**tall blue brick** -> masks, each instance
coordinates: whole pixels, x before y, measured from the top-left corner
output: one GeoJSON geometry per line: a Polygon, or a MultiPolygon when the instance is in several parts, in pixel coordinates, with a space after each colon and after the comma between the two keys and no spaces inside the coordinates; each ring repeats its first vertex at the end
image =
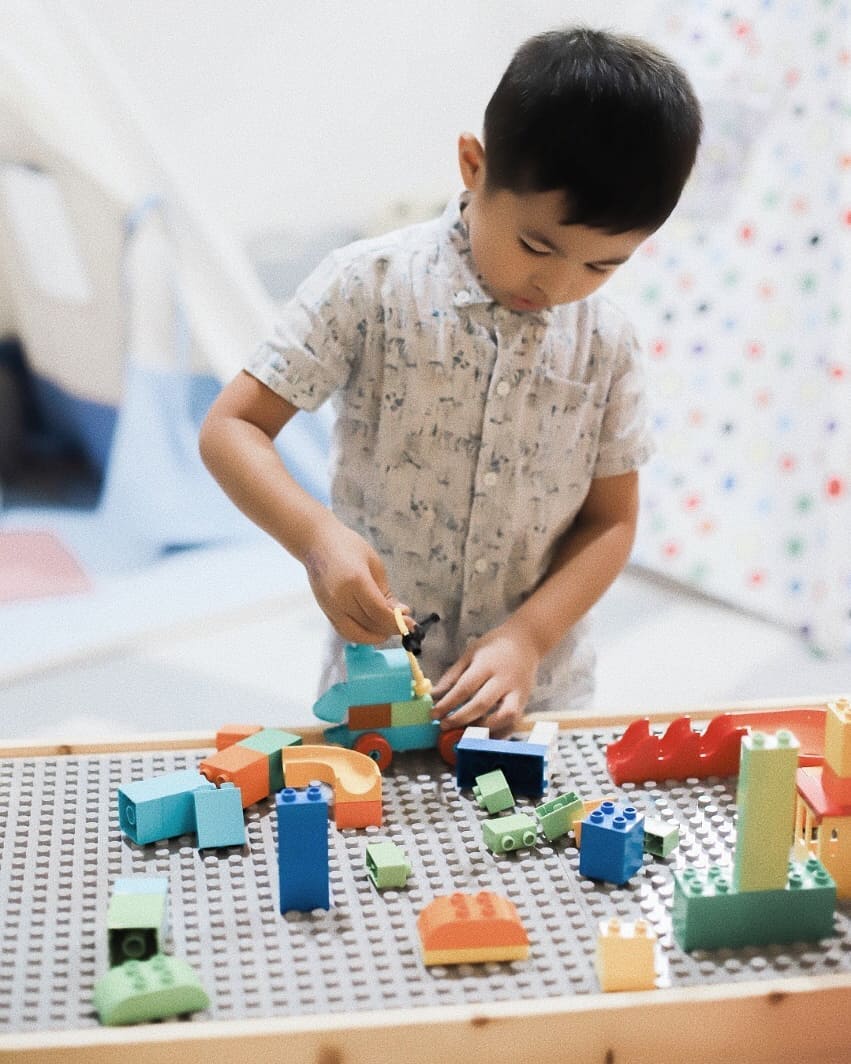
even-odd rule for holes
{"type": "Polygon", "coordinates": [[[276,806],[278,830],[279,907],[281,913],[291,910],[304,911],[330,907],[329,879],[328,804],[319,786],[311,786],[303,790],[284,788],[276,796],[276,806]]]}
{"type": "Polygon", "coordinates": [[[590,878],[620,885],[626,882],[642,867],[644,844],[644,817],[632,806],[620,806],[611,801],[605,801],[582,822],[579,872],[590,878]]]}

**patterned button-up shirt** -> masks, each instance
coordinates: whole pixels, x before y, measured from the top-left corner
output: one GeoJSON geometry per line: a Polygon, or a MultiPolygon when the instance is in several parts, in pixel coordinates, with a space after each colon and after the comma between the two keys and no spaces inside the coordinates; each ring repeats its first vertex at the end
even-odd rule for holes
{"type": "MultiPolygon", "coordinates": [[[[461,210],[463,199],[454,199],[438,219],[349,246],[330,255],[302,285],[283,311],[272,336],[247,364],[248,371],[295,406],[311,411],[331,397],[337,411],[332,473],[332,506],[340,518],[370,542],[384,561],[392,591],[421,615],[435,610],[441,617],[424,642],[422,666],[434,680],[459,656],[468,642],[496,626],[533,591],[548,570],[556,545],[573,523],[594,478],[634,471],[651,454],[641,361],[634,334],[619,310],[599,296],[536,313],[511,311],[492,300],[478,279],[461,210]]],[[[587,703],[593,690],[593,656],[583,619],[544,660],[528,710],[576,708],[587,703]]],[[[342,642],[334,636],[322,685],[342,678],[342,642]]]]}

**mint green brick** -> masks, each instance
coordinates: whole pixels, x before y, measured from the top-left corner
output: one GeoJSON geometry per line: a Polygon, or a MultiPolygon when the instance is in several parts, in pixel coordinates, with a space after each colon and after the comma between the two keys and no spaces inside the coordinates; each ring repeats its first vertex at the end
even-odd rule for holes
{"type": "Polygon", "coordinates": [[[148,892],[114,892],[111,897],[107,913],[107,936],[110,964],[115,966],[129,960],[144,960],[162,951],[167,933],[167,895],[164,891],[148,892]]]}
{"type": "Polygon", "coordinates": [[[417,698],[405,701],[391,703],[391,727],[431,723],[433,702],[431,695],[424,695],[417,698]]]}
{"type": "Polygon", "coordinates": [[[514,797],[502,770],[497,769],[477,777],[472,789],[474,797],[480,807],[485,809],[491,814],[501,812],[513,808],[514,804],[514,797]]]}
{"type": "Polygon", "coordinates": [[[270,792],[273,794],[285,786],[281,749],[288,747],[302,744],[302,737],[279,729],[265,728],[260,731],[240,741],[236,744],[268,755],[269,760],[270,792]]]}
{"type": "Polygon", "coordinates": [[[411,866],[404,849],[391,842],[383,842],[366,845],[366,863],[367,873],[377,889],[381,890],[394,887],[404,887],[411,872],[411,866]]]}
{"type": "Polygon", "coordinates": [[[667,857],[679,844],[679,829],[676,823],[669,823],[657,818],[646,818],[644,828],[644,851],[659,857],[667,857]]]}
{"type": "Polygon", "coordinates": [[[793,838],[793,831],[799,746],[798,741],[789,731],[782,730],[773,736],[757,732],[743,737],[737,795],[737,837],[734,861],[733,884],[737,891],[760,891],[783,888],[786,882],[788,861],[793,838]]]}
{"type": "Polygon", "coordinates": [[[483,839],[487,847],[493,852],[498,854],[533,846],[537,839],[536,821],[528,815],[520,813],[488,820],[482,822],[483,839]]]}
{"type": "Polygon", "coordinates": [[[833,935],[833,916],[836,904],[836,885],[818,859],[812,858],[803,864],[789,862],[785,889],[739,892],[734,889],[729,871],[718,868],[674,870],[674,896],[672,910],[672,926],[674,937],[680,947],[687,951],[698,949],[736,948],[801,941],[815,941],[833,935]]]}
{"type": "Polygon", "coordinates": [[[534,813],[541,829],[548,840],[552,841],[568,833],[572,828],[574,820],[582,814],[584,809],[583,801],[575,792],[571,791],[563,795],[558,796],[536,807],[534,813]]]}
{"type": "Polygon", "coordinates": [[[209,999],[196,974],[187,962],[176,957],[159,954],[146,961],[131,960],[113,968],[99,980],[94,989],[93,1003],[103,1025],[113,1026],[150,1022],[206,1009],[209,1005],[209,999]]]}

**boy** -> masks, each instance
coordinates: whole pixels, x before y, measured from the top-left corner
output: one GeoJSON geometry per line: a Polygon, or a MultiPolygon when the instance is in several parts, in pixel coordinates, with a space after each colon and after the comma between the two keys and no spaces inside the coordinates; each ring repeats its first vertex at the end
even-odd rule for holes
{"type": "Polygon", "coordinates": [[[459,136],[458,157],[465,190],[439,219],[356,244],[332,254],[299,289],[270,338],[215,402],[202,429],[201,448],[207,466],[237,505],[305,565],[313,593],[335,630],[324,684],[340,679],[343,641],[378,644],[397,631],[393,615],[397,589],[420,610],[441,615],[422,648],[424,673],[436,677],[434,715],[447,728],[485,722],[495,736],[515,730],[525,710],[555,710],[586,705],[593,687],[593,655],[586,643],[584,616],[622,569],[633,544],[638,508],[638,468],[650,454],[640,362],[633,333],[613,306],[593,294],[673,210],[695,159],[701,128],[699,105],[682,70],[643,41],[584,29],[569,29],[536,36],[519,48],[486,109],[483,142],[468,132],[459,136]],[[307,494],[290,477],[271,442],[299,409],[311,410],[333,395],[337,412],[331,512],[307,494]]]}

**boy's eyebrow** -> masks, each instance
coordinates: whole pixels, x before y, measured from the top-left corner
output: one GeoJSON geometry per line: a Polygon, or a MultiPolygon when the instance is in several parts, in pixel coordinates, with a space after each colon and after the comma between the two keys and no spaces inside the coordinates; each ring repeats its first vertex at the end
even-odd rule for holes
{"type": "MultiPolygon", "coordinates": [[[[564,255],[565,253],[560,247],[544,234],[534,229],[528,229],[525,234],[532,240],[543,245],[552,250],[564,255]]],[[[590,260],[586,265],[605,266],[620,266],[628,261],[629,256],[624,256],[607,259],[600,259],[590,260]]]]}

